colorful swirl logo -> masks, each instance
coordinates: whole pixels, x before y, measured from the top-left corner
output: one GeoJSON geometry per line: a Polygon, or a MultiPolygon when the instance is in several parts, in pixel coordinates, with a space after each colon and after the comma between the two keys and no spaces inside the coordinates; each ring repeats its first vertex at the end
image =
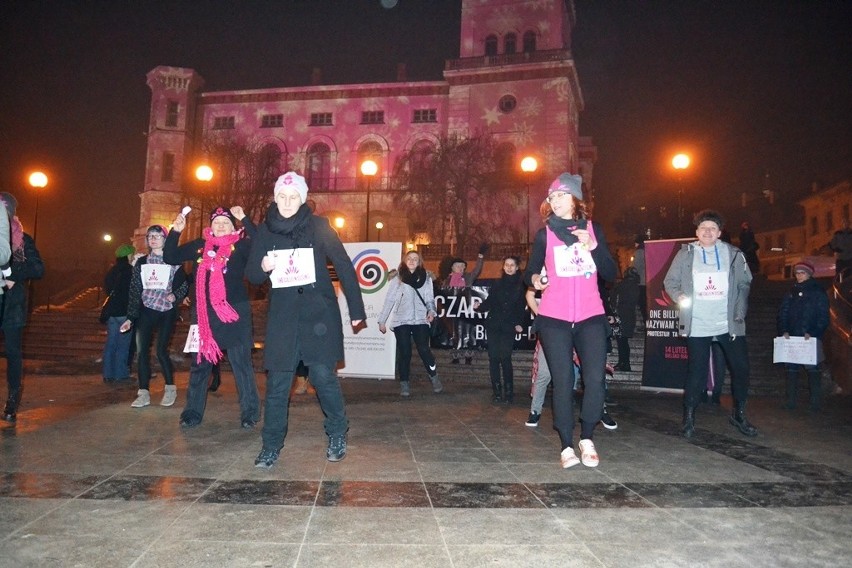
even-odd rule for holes
{"type": "Polygon", "coordinates": [[[379,255],[380,251],[377,249],[366,249],[353,258],[353,263],[362,293],[367,294],[375,293],[382,289],[387,283],[389,270],[385,262],[379,255]]]}

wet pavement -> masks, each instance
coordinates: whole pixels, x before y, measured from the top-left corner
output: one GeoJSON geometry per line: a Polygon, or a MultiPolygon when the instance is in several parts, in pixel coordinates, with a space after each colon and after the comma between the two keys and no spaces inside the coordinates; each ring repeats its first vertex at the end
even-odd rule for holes
{"type": "Polygon", "coordinates": [[[23,408],[15,425],[0,424],[0,566],[134,566],[415,566],[419,567],[526,566],[847,566],[852,547],[852,401],[848,398],[828,398],[824,412],[782,411],[779,398],[752,399],[748,416],[761,430],[757,438],[744,438],[727,422],[731,399],[724,397],[722,407],[702,406],[697,413],[697,435],[689,441],[679,436],[680,402],[678,395],[616,391],[617,405],[610,409],[619,429],[595,431],[601,465],[560,469],[558,441],[547,406],[539,428],[525,427],[529,398],[517,395],[515,405],[491,405],[487,385],[445,380],[446,392],[434,396],[425,380],[413,383],[411,400],[400,399],[396,382],[348,379],[343,382],[351,425],[347,458],[338,464],[326,461],[321,411],[313,395],[293,396],[289,434],[277,465],[268,471],[252,465],[260,446],[259,432],[241,429],[232,376],[224,371],[221,390],[210,394],[204,423],[188,431],[177,426],[188,374],[177,374],[178,404],[161,408],[162,379],[152,381],[152,407],[132,409],[136,386],[130,383],[104,384],[97,374],[28,374],[23,408]]]}

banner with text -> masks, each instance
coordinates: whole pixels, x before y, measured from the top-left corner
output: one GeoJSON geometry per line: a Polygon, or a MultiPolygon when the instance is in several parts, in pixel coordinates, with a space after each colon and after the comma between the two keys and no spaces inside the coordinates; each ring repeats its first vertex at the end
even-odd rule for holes
{"type": "Polygon", "coordinates": [[[338,297],[343,323],[345,365],[337,371],[340,376],[385,379],[395,379],[396,340],[393,333],[382,334],[378,328],[377,318],[383,306],[387,294],[388,272],[398,267],[400,262],[402,247],[401,243],[381,242],[379,243],[344,243],[344,247],[352,260],[361,290],[367,316],[366,327],[361,327],[357,332],[353,332],[350,316],[345,296],[338,290],[338,297]]]}
{"type": "Polygon", "coordinates": [[[673,239],[671,240],[645,241],[646,273],[646,288],[648,312],[645,316],[646,325],[642,388],[656,389],[660,388],[673,389],[683,389],[687,372],[688,354],[686,340],[678,335],[679,317],[678,305],[665,293],[664,280],[674,257],[682,244],[693,239],[673,239]]]}

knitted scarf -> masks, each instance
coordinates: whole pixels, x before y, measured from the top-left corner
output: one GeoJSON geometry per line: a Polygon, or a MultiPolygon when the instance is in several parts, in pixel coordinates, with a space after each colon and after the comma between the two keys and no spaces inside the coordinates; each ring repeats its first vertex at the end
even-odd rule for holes
{"type": "Polygon", "coordinates": [[[418,266],[413,272],[409,271],[407,267],[403,267],[403,269],[399,271],[400,279],[402,282],[416,289],[420,288],[425,284],[427,276],[427,272],[422,266],[418,266]]]}
{"type": "Polygon", "coordinates": [[[198,260],[198,268],[196,278],[196,299],[199,340],[199,349],[196,362],[201,363],[202,357],[213,364],[217,363],[223,354],[212,334],[207,307],[207,284],[209,278],[210,304],[220,321],[227,323],[238,321],[239,317],[237,313],[227,300],[224,279],[224,274],[227,270],[227,264],[234,249],[234,244],[241,238],[241,233],[237,232],[219,237],[213,236],[211,228],[205,228],[203,232],[204,246],[201,256],[198,260]]]}
{"type": "Polygon", "coordinates": [[[16,215],[10,219],[11,247],[14,261],[23,262],[25,259],[24,236],[23,227],[18,217],[16,215]]]}
{"type": "Polygon", "coordinates": [[[575,229],[587,229],[587,220],[563,219],[552,214],[546,221],[547,225],[563,243],[570,246],[578,242],[578,238],[572,234],[575,229]]]}

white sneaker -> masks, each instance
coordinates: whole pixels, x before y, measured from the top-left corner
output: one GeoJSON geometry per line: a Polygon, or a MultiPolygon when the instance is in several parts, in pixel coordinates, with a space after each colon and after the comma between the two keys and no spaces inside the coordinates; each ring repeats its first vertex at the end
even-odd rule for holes
{"type": "Polygon", "coordinates": [[[165,388],[162,400],[160,404],[161,406],[168,407],[172,406],[175,403],[177,394],[176,385],[165,385],[165,388]]]}
{"type": "Polygon", "coordinates": [[[575,454],[573,447],[569,447],[564,449],[561,453],[561,462],[562,468],[566,469],[574,466],[579,464],[580,461],[575,454]]]}
{"type": "Polygon", "coordinates": [[[596,451],[593,441],[589,439],[584,439],[579,441],[579,446],[581,454],[581,460],[583,464],[588,467],[597,467],[599,464],[599,457],[596,451]]]}
{"type": "Polygon", "coordinates": [[[131,407],[136,408],[141,408],[150,405],[150,395],[149,390],[139,389],[137,392],[137,398],[131,403],[131,407]]]}

